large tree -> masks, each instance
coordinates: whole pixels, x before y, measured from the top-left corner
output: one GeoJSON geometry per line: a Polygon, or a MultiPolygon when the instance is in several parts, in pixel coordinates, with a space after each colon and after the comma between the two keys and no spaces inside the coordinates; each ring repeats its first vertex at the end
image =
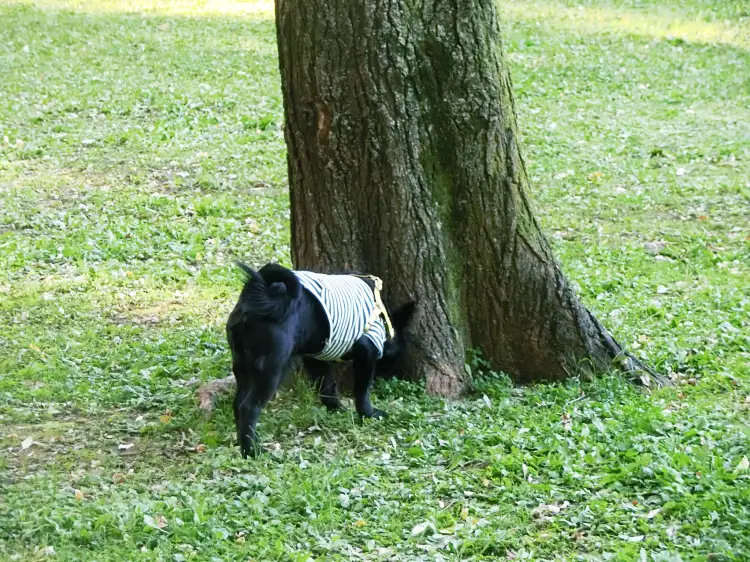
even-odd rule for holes
{"type": "Polygon", "coordinates": [[[416,348],[407,367],[408,376],[426,379],[428,392],[446,395],[458,394],[465,386],[466,349],[478,347],[493,367],[509,373],[519,382],[563,379],[571,375],[606,370],[614,364],[629,371],[643,371],[581,303],[561,271],[533,213],[525,164],[520,151],[511,79],[503,51],[494,0],[276,0],[276,19],[288,149],[293,261],[296,268],[333,271],[345,268],[375,273],[383,278],[387,300],[398,301],[416,293],[421,307],[413,329],[416,348]]]}

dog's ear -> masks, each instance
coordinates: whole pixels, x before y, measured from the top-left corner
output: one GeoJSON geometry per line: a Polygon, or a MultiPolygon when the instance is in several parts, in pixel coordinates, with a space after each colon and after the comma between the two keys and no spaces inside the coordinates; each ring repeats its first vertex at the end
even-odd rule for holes
{"type": "Polygon", "coordinates": [[[393,312],[391,319],[395,330],[399,332],[405,329],[408,325],[415,311],[417,304],[417,299],[411,299],[393,312]]]}

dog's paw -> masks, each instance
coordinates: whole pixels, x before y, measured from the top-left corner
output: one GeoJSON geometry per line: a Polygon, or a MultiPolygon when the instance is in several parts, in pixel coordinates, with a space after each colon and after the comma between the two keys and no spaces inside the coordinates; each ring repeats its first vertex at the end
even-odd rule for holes
{"type": "Polygon", "coordinates": [[[370,414],[361,414],[362,419],[368,418],[371,419],[384,419],[388,417],[388,413],[383,410],[377,409],[378,408],[373,408],[370,414]]]}
{"type": "Polygon", "coordinates": [[[330,400],[322,402],[326,408],[328,412],[335,412],[342,411],[346,409],[339,400],[330,400]]]}
{"type": "Polygon", "coordinates": [[[346,412],[347,408],[343,406],[339,406],[335,408],[329,408],[331,407],[326,408],[327,413],[332,415],[337,413],[346,412]]]}
{"type": "Polygon", "coordinates": [[[248,436],[241,439],[239,445],[240,452],[243,459],[252,458],[250,459],[257,457],[261,452],[261,444],[257,440],[248,436]]]}
{"type": "Polygon", "coordinates": [[[388,413],[386,411],[375,408],[373,410],[373,415],[370,417],[377,419],[384,419],[388,417],[388,413]]]}
{"type": "Polygon", "coordinates": [[[253,459],[259,456],[261,452],[258,446],[250,446],[248,447],[241,447],[240,449],[241,455],[243,459],[253,459]]]}

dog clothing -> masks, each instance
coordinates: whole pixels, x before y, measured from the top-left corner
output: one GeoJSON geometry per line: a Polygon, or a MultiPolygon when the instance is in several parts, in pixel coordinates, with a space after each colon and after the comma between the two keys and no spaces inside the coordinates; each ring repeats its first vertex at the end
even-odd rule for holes
{"type": "Polygon", "coordinates": [[[379,353],[378,358],[382,357],[384,344],[386,340],[386,330],[382,315],[379,312],[382,306],[371,287],[360,277],[353,275],[329,275],[303,271],[294,271],[301,283],[321,304],[327,317],[330,329],[329,336],[322,351],[310,357],[324,361],[334,361],[340,359],[348,353],[358,339],[364,335],[375,345],[379,353]]]}

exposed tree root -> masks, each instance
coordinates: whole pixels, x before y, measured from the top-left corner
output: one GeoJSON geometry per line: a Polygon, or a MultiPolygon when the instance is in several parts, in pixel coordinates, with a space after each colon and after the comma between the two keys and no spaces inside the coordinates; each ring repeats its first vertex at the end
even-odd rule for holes
{"type": "Polygon", "coordinates": [[[659,373],[635,356],[621,345],[614,338],[591,312],[587,310],[590,319],[596,327],[600,335],[611,355],[615,364],[628,375],[631,382],[639,383],[647,387],[659,387],[674,386],[674,383],[666,376],[659,373]]]}
{"type": "Polygon", "coordinates": [[[653,386],[664,387],[674,386],[673,381],[666,376],[659,373],[628,351],[623,349],[621,356],[625,356],[627,365],[623,365],[626,373],[636,375],[631,380],[649,387],[653,386]]]}

